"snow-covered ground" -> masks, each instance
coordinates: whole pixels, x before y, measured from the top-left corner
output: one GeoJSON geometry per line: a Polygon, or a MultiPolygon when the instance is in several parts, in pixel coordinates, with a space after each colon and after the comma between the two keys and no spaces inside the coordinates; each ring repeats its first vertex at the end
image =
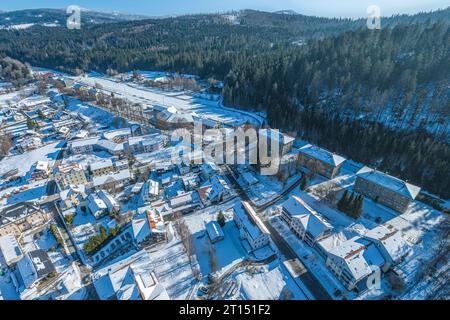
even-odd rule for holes
{"type": "Polygon", "coordinates": [[[262,272],[252,273],[253,272],[248,272],[243,268],[236,271],[233,276],[241,283],[240,294],[240,299],[251,300],[307,300],[307,298],[299,289],[296,284],[283,265],[277,260],[263,267],[262,272]]]}
{"type": "Polygon", "coordinates": [[[258,125],[261,119],[255,115],[242,112],[229,108],[224,108],[219,101],[212,101],[196,98],[188,93],[172,92],[168,92],[152,88],[145,87],[135,84],[119,82],[119,80],[105,77],[87,76],[83,77],[82,76],[72,78],[76,81],[91,86],[100,85],[104,91],[111,92],[124,97],[133,102],[139,102],[148,105],[149,103],[161,105],[169,107],[172,106],[183,112],[195,113],[202,118],[220,122],[224,124],[233,125],[243,124],[247,121],[258,125]]]}
{"type": "MultiPolygon", "coordinates": [[[[183,245],[177,235],[175,234],[175,237],[169,242],[157,246],[148,251],[150,256],[155,273],[158,280],[165,288],[170,298],[176,300],[181,300],[186,299],[190,292],[196,281],[187,255],[183,245]]],[[[169,226],[170,233],[174,233],[172,226],[169,226]]]]}
{"type": "Polygon", "coordinates": [[[3,174],[13,169],[18,169],[20,174],[25,175],[29,172],[32,166],[38,161],[48,161],[51,167],[56,159],[61,148],[62,144],[61,142],[55,142],[34,150],[18,155],[6,157],[0,161],[0,174],[3,174]]]}
{"type": "Polygon", "coordinates": [[[113,124],[114,119],[114,115],[108,112],[96,107],[86,103],[80,101],[76,99],[70,98],[70,103],[67,107],[66,110],[70,112],[76,116],[78,116],[82,118],[86,121],[96,124],[100,124],[104,126],[109,126],[113,124]]]}

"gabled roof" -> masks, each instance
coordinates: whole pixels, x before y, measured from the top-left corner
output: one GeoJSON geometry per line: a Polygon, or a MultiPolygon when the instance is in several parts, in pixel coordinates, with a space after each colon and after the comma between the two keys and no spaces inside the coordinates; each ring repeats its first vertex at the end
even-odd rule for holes
{"type": "Polygon", "coordinates": [[[341,164],[346,161],[346,159],[329,151],[310,144],[307,144],[299,149],[299,152],[306,154],[309,156],[314,158],[331,165],[333,166],[337,166],[341,164]]]}
{"type": "Polygon", "coordinates": [[[415,199],[420,192],[421,188],[414,185],[408,183],[402,180],[371,168],[365,166],[357,172],[357,176],[376,184],[380,185],[406,197],[411,199],[415,199]]]}
{"type": "Polygon", "coordinates": [[[388,258],[395,262],[407,254],[411,248],[402,236],[401,232],[389,223],[385,223],[367,232],[364,237],[372,241],[377,242],[384,248],[385,252],[382,252],[382,254],[386,254],[390,256],[388,258]]]}
{"type": "Polygon", "coordinates": [[[339,246],[332,249],[327,253],[341,258],[347,266],[348,271],[350,272],[356,281],[358,281],[373,273],[376,268],[380,268],[384,265],[385,261],[375,245],[368,240],[366,240],[357,236],[346,241],[339,246]]]}
{"type": "Polygon", "coordinates": [[[306,231],[312,235],[315,238],[319,237],[325,231],[333,229],[332,225],[325,220],[322,216],[308,205],[301,199],[295,196],[291,196],[293,197],[287,201],[282,206],[291,214],[293,219],[297,219],[306,231]]]}
{"type": "Polygon", "coordinates": [[[90,169],[93,170],[97,170],[113,166],[111,159],[105,159],[103,160],[94,162],[90,164],[90,169]]]}

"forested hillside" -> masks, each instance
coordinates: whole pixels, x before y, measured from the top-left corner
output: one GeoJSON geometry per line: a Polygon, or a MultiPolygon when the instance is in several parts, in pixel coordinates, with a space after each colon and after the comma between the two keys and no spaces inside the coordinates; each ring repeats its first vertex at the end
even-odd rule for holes
{"type": "Polygon", "coordinates": [[[195,15],[87,26],[79,30],[68,30],[64,28],[48,28],[36,26],[25,30],[0,30],[0,53],[33,65],[77,73],[90,70],[105,72],[121,72],[135,69],[176,71],[225,80],[224,101],[227,105],[266,112],[271,126],[296,131],[304,138],[354,159],[397,175],[445,197],[450,197],[449,97],[450,61],[450,9],[430,13],[382,18],[382,30],[367,30],[365,20],[331,19],[292,14],[277,14],[248,10],[223,14],[195,15]]]}

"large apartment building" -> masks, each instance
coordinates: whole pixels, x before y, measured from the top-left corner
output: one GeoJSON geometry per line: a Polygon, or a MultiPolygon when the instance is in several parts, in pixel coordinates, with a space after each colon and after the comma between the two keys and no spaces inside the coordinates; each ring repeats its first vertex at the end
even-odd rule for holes
{"type": "Polygon", "coordinates": [[[305,167],[313,172],[324,176],[331,179],[338,175],[346,159],[329,151],[310,144],[307,144],[299,149],[299,162],[301,166],[305,167]]]}
{"type": "Polygon", "coordinates": [[[61,190],[65,189],[71,185],[84,185],[87,183],[87,179],[83,169],[81,165],[77,163],[70,163],[62,165],[57,167],[54,176],[56,182],[61,190]]]}
{"type": "Polygon", "coordinates": [[[358,171],[354,189],[355,191],[374,200],[379,203],[384,205],[398,212],[402,213],[406,211],[410,204],[420,192],[420,187],[415,186],[399,179],[373,169],[365,167],[358,171]]]}

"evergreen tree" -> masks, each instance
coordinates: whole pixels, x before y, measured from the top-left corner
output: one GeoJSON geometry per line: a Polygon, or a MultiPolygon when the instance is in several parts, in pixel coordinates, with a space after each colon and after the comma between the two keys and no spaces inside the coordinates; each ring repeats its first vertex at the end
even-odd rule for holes
{"type": "Polygon", "coordinates": [[[226,223],[226,220],[224,214],[221,212],[220,211],[217,217],[217,221],[221,227],[224,227],[226,223]]]}

